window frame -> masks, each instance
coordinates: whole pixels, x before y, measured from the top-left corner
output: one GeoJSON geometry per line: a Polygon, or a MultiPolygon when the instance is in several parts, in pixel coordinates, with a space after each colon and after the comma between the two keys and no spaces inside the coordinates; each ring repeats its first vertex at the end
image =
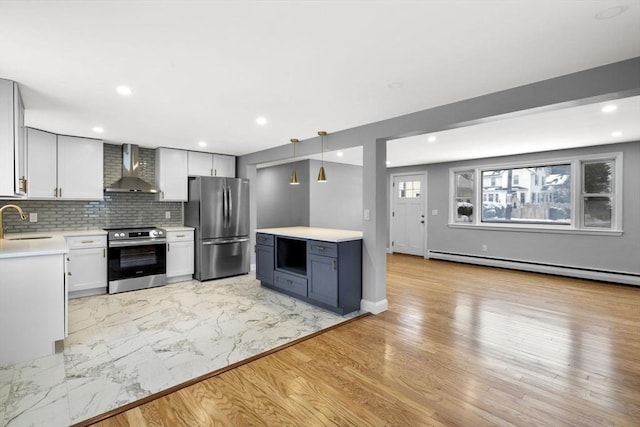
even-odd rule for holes
{"type": "Polygon", "coordinates": [[[464,167],[449,168],[449,209],[448,226],[454,228],[462,228],[523,231],[556,233],[610,235],[620,235],[624,232],[622,227],[623,169],[623,152],[617,152],[570,157],[546,158],[504,163],[492,163],[471,165],[464,167]],[[544,224],[538,223],[530,224],[502,222],[481,222],[481,209],[483,197],[482,190],[482,172],[491,170],[549,166],[565,163],[571,166],[571,207],[570,224],[544,224]],[[585,203],[582,190],[584,181],[584,163],[612,161],[613,167],[611,197],[612,205],[611,228],[585,227],[584,222],[585,203]],[[465,172],[472,173],[474,177],[472,200],[474,208],[469,222],[457,222],[455,178],[456,174],[465,172]]]}

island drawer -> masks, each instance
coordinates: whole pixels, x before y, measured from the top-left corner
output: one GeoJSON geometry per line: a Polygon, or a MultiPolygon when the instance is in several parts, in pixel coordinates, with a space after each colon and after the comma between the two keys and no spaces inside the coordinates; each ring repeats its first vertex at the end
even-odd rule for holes
{"type": "Polygon", "coordinates": [[[276,271],[274,275],[274,287],[294,293],[298,295],[306,297],[307,295],[307,279],[302,277],[297,276],[281,272],[282,271],[276,271]]]}
{"type": "Polygon", "coordinates": [[[312,254],[330,257],[334,257],[334,258],[338,256],[337,243],[328,242],[312,240],[308,240],[308,253],[312,254]]]}
{"type": "Polygon", "coordinates": [[[257,233],[256,236],[256,243],[262,245],[270,246],[274,246],[274,236],[269,234],[257,233]]]}

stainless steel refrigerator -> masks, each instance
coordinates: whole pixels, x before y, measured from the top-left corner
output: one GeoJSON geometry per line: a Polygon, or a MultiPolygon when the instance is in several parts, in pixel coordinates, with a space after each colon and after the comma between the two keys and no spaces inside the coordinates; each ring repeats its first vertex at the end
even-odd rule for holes
{"type": "Polygon", "coordinates": [[[185,205],[185,225],[195,227],[195,269],[194,278],[201,281],[248,273],[250,269],[249,206],[249,181],[245,179],[214,177],[198,177],[189,180],[189,200],[185,205]]]}

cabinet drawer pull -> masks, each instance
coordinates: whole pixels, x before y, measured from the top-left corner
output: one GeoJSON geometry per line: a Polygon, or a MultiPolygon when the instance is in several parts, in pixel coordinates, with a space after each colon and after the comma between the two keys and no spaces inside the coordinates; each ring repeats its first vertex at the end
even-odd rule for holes
{"type": "Polygon", "coordinates": [[[106,258],[106,248],[103,248],[103,258],[106,258]]]}
{"type": "Polygon", "coordinates": [[[88,244],[93,243],[96,241],[92,240],[82,240],[81,243],[84,244],[88,244]]]}
{"type": "Polygon", "coordinates": [[[175,237],[180,238],[181,238],[185,237],[184,233],[183,235],[178,235],[175,237]]]}
{"type": "Polygon", "coordinates": [[[315,246],[315,249],[320,251],[324,251],[325,249],[325,247],[319,246],[315,246]]]}

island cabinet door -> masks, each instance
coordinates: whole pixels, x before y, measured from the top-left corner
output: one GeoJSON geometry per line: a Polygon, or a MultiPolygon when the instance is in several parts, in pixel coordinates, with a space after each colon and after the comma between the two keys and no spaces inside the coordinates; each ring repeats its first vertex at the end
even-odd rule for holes
{"type": "Polygon", "coordinates": [[[255,246],[256,258],[256,278],[265,284],[272,285],[274,284],[274,250],[273,246],[261,245],[259,244],[255,246]]]}
{"type": "Polygon", "coordinates": [[[317,255],[313,254],[308,254],[308,276],[309,280],[308,293],[308,298],[323,303],[336,307],[338,306],[338,259],[336,258],[317,255]]]}

